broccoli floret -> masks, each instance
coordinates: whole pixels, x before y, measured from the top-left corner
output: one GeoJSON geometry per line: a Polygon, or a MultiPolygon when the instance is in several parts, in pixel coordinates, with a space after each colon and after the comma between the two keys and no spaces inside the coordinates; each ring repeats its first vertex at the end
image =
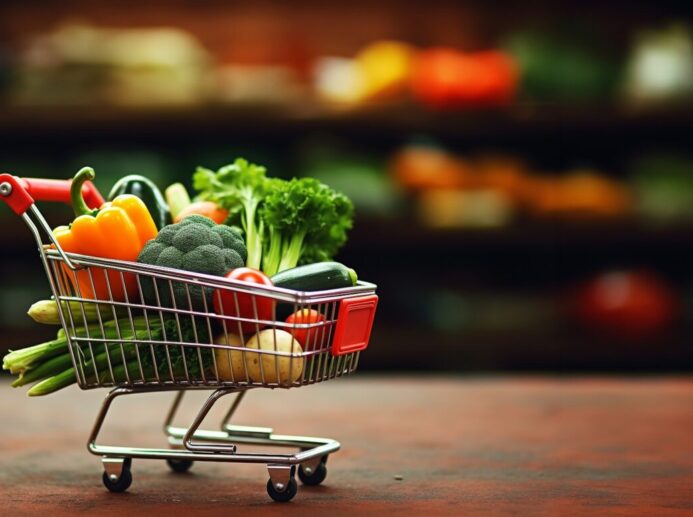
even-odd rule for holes
{"type": "MultiPolygon", "coordinates": [[[[229,270],[244,266],[247,253],[243,240],[238,232],[223,225],[216,225],[211,219],[198,215],[190,215],[178,223],[164,227],[155,238],[147,243],[137,258],[137,262],[223,277],[229,270]]],[[[180,309],[204,310],[206,301],[207,308],[211,307],[213,289],[175,281],[157,280],[156,284],[149,278],[142,276],[141,281],[143,299],[147,304],[168,307],[174,306],[180,309]]]]}
{"type": "Polygon", "coordinates": [[[184,226],[190,224],[202,224],[208,227],[215,227],[216,223],[211,219],[201,215],[197,214],[192,214],[185,217],[179,224],[184,226]]]}
{"type": "Polygon", "coordinates": [[[241,258],[245,265],[247,258],[247,249],[242,234],[239,229],[230,227],[225,225],[218,225],[211,229],[221,238],[224,248],[235,251],[241,258]]]}

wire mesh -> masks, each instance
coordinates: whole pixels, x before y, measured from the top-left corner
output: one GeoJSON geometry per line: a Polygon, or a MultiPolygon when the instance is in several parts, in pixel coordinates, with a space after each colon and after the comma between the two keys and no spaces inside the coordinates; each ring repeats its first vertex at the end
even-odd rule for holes
{"type": "Polygon", "coordinates": [[[84,389],[119,386],[136,387],[160,386],[251,387],[289,388],[320,382],[352,373],[358,365],[359,352],[336,356],[330,352],[341,299],[375,292],[375,285],[362,283],[353,288],[309,294],[263,286],[235,283],[204,275],[91,257],[70,255],[71,261],[78,267],[77,271],[68,268],[63,257],[55,251],[43,248],[54,294],[62,310],[63,326],[69,342],[78,384],[84,389]]]}

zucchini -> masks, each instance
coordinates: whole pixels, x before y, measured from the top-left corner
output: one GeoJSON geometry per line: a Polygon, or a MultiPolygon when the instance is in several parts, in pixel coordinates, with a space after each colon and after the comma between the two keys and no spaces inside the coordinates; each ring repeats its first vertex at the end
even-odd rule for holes
{"type": "Polygon", "coordinates": [[[304,291],[314,291],[334,289],[350,287],[356,284],[357,280],[357,276],[355,271],[340,263],[334,262],[320,262],[296,267],[282,271],[271,277],[273,285],[283,288],[304,291]]]}

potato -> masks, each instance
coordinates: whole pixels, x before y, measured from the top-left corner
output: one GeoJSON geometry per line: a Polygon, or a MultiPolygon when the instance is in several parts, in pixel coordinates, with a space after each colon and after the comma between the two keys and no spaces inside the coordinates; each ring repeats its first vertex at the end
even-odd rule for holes
{"type": "MultiPolygon", "coordinates": [[[[238,382],[247,381],[246,370],[243,358],[243,352],[235,350],[230,350],[215,348],[215,357],[219,378],[220,380],[238,382]]],[[[229,333],[227,338],[225,334],[216,337],[214,342],[217,344],[242,347],[243,345],[241,338],[237,335],[229,333]]],[[[246,360],[250,363],[250,356],[246,354],[246,360]]]]}
{"type": "Polygon", "coordinates": [[[246,343],[246,348],[258,350],[282,352],[296,354],[292,356],[280,356],[269,353],[265,354],[246,352],[246,358],[249,375],[252,381],[270,383],[289,384],[300,378],[304,368],[304,358],[300,355],[303,351],[300,345],[291,334],[285,331],[276,329],[265,329],[252,336],[246,343]]]}

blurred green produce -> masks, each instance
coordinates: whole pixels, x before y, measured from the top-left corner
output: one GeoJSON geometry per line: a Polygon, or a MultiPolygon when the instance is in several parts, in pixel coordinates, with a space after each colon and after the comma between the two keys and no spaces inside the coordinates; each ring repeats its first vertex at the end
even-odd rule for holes
{"type": "Polygon", "coordinates": [[[398,213],[402,200],[401,193],[386,172],[385,161],[382,157],[375,157],[359,152],[349,151],[338,143],[333,143],[310,141],[303,147],[300,162],[300,175],[314,177],[348,196],[353,202],[356,208],[357,214],[377,215],[387,217],[398,213]]]}
{"type": "Polygon", "coordinates": [[[599,35],[590,30],[559,24],[558,28],[527,29],[514,32],[507,36],[505,46],[519,63],[520,69],[520,90],[523,97],[539,100],[583,101],[590,100],[607,100],[613,97],[621,77],[621,65],[610,49],[599,41],[599,35]]]}
{"type": "Polygon", "coordinates": [[[656,153],[642,156],[636,159],[631,166],[632,182],[636,197],[638,210],[642,216],[652,221],[669,222],[680,220],[693,220],[693,158],[675,153],[656,153]]]}

